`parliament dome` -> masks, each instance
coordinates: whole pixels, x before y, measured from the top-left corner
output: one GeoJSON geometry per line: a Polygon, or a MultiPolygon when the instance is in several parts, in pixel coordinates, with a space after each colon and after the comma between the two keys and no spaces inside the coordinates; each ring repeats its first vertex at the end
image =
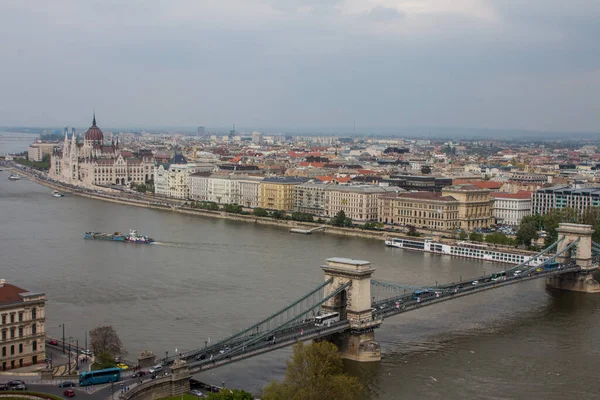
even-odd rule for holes
{"type": "Polygon", "coordinates": [[[103,134],[101,130],[97,127],[96,122],[95,114],[94,112],[93,122],[92,126],[86,131],[85,136],[85,140],[88,141],[92,141],[96,143],[102,144],[103,140],[103,134]]]}

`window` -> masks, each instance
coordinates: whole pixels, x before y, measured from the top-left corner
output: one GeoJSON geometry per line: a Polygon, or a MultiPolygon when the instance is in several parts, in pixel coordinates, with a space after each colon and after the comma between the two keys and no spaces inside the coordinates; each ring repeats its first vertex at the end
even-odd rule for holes
{"type": "Polygon", "coordinates": [[[22,322],[23,320],[23,312],[19,312],[19,319],[18,317],[19,322],[22,322]]]}
{"type": "Polygon", "coordinates": [[[22,326],[18,328],[19,330],[19,337],[23,337],[23,328],[22,326]]]}
{"type": "Polygon", "coordinates": [[[10,333],[10,337],[13,338],[15,337],[15,328],[11,328],[10,333]]]}
{"type": "Polygon", "coordinates": [[[10,322],[13,323],[15,322],[15,315],[16,314],[12,313],[10,315],[10,322]]]}
{"type": "Polygon", "coordinates": [[[33,351],[37,351],[37,341],[33,341],[32,344],[32,349],[33,351]]]}
{"type": "Polygon", "coordinates": [[[23,344],[19,344],[19,353],[23,353],[23,344]]]}
{"type": "Polygon", "coordinates": [[[11,345],[10,350],[10,354],[13,355],[15,354],[15,349],[14,345],[11,345]]]}
{"type": "Polygon", "coordinates": [[[33,308],[31,312],[32,318],[34,321],[37,317],[37,312],[36,308],[33,308]]]}
{"type": "Polygon", "coordinates": [[[2,324],[6,324],[6,314],[3,314],[2,317],[2,324]]]}
{"type": "Polygon", "coordinates": [[[2,348],[2,355],[3,357],[6,356],[6,348],[4,345],[2,348]]]}
{"type": "Polygon", "coordinates": [[[32,335],[35,335],[37,333],[37,329],[36,324],[33,324],[32,327],[32,335]]]}

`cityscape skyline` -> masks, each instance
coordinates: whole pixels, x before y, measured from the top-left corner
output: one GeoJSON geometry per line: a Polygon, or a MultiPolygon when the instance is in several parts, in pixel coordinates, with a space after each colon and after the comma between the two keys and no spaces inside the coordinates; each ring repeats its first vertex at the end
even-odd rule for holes
{"type": "Polygon", "coordinates": [[[514,1],[481,0],[443,1],[348,0],[314,1],[232,0],[208,2],[181,1],[175,4],[120,2],[112,4],[61,0],[53,3],[4,1],[0,7],[0,21],[11,34],[3,37],[0,58],[5,72],[0,78],[4,94],[0,109],[0,126],[87,125],[90,109],[100,109],[104,126],[190,126],[204,125],[229,126],[234,122],[260,130],[283,127],[288,131],[353,129],[353,119],[359,128],[428,126],[485,129],[566,132],[600,132],[599,98],[600,80],[600,56],[591,50],[599,33],[600,6],[587,0],[570,1],[568,10],[559,1],[535,1],[524,4],[514,1]]]}

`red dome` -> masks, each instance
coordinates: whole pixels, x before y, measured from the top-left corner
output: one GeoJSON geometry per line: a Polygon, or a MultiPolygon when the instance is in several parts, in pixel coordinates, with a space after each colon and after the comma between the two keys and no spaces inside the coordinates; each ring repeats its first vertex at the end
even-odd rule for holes
{"type": "Polygon", "coordinates": [[[89,128],[85,134],[85,140],[88,140],[101,143],[103,142],[103,134],[101,130],[96,126],[96,123],[95,114],[94,114],[92,126],[89,128]]]}

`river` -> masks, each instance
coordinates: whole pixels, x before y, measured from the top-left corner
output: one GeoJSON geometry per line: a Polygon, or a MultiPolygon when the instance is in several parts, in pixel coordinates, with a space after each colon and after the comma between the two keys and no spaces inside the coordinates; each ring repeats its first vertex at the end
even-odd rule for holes
{"type": "MultiPolygon", "coordinates": [[[[347,257],[371,261],[376,269],[375,279],[415,285],[449,282],[502,269],[499,265],[387,248],[380,241],[323,235],[291,235],[285,229],[126,206],[73,196],[53,198],[50,189],[26,180],[11,182],[6,171],[0,172],[0,278],[31,291],[47,293],[47,333],[58,338],[63,334],[59,324],[66,324],[66,334],[83,342],[86,332],[99,325],[114,325],[133,359],[146,348],[161,356],[202,346],[210,336],[212,342],[244,327],[297,299],[324,279],[320,266],[329,257],[347,257]],[[145,246],[83,240],[83,231],[126,231],[133,227],[163,243],[145,246]]],[[[547,292],[541,280],[514,285],[436,305],[388,319],[376,333],[383,355],[381,363],[372,364],[346,363],[347,371],[358,376],[368,389],[365,399],[576,399],[599,398],[600,383],[597,377],[600,355],[594,341],[600,340],[600,295],[547,292]]],[[[273,379],[282,379],[292,349],[285,349],[198,375],[204,381],[255,391],[273,379]]]]}

